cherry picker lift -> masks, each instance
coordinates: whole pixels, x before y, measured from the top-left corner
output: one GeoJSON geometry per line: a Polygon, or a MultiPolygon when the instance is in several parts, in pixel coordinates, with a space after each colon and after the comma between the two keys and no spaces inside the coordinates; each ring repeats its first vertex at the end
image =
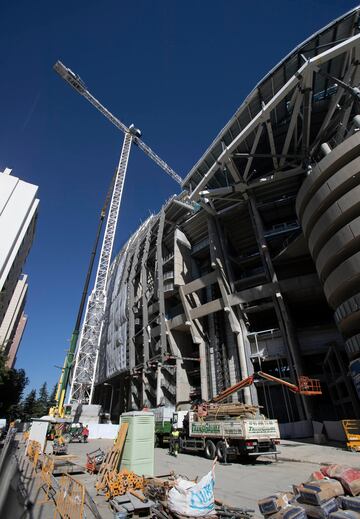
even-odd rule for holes
{"type": "Polygon", "coordinates": [[[258,376],[269,381],[283,385],[288,388],[291,392],[306,396],[314,396],[322,394],[320,380],[311,378],[304,376],[300,376],[298,379],[298,385],[293,384],[281,378],[276,377],[262,371],[258,371],[252,375],[227,388],[211,399],[208,403],[219,403],[225,400],[234,393],[251,385],[255,382],[255,376],[258,376]]]}

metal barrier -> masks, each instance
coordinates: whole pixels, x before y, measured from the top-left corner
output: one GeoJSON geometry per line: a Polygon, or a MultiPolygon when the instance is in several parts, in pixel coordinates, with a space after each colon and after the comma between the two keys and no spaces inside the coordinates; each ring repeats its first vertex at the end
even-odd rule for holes
{"type": "Polygon", "coordinates": [[[8,452],[11,444],[15,437],[16,432],[16,428],[10,427],[7,433],[0,456],[0,472],[8,452]]]}
{"type": "Polygon", "coordinates": [[[74,478],[68,475],[62,475],[60,482],[60,486],[55,498],[56,508],[54,519],[56,519],[58,513],[62,518],[71,519],[82,519],[84,514],[85,494],[85,486],[74,478]]]}
{"type": "Polygon", "coordinates": [[[30,440],[27,447],[26,451],[26,455],[33,463],[33,467],[36,472],[37,468],[39,457],[41,450],[41,444],[38,442],[34,440],[30,440]]]}
{"type": "Polygon", "coordinates": [[[55,464],[54,460],[51,456],[44,454],[42,458],[42,462],[40,478],[40,485],[43,489],[45,493],[45,502],[49,500],[51,496],[50,495],[50,491],[53,487],[52,482],[52,476],[55,464]]]}

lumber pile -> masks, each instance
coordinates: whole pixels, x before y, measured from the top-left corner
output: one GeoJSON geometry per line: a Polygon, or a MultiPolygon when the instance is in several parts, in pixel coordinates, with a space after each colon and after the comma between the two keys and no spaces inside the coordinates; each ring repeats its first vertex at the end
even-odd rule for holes
{"type": "Polygon", "coordinates": [[[120,426],[117,437],[112,447],[105,457],[100,467],[97,481],[95,485],[97,492],[103,491],[106,487],[106,482],[109,474],[113,472],[117,472],[127,433],[128,429],[128,423],[124,423],[120,426]]]}
{"type": "Polygon", "coordinates": [[[252,419],[257,415],[259,411],[259,407],[257,406],[241,403],[222,403],[220,404],[212,403],[208,405],[206,411],[206,418],[213,420],[220,419],[229,416],[241,419],[247,418],[252,419]]]}
{"type": "Polygon", "coordinates": [[[323,467],[318,471],[312,473],[308,481],[297,485],[293,485],[293,492],[279,492],[258,501],[259,510],[266,519],[304,519],[308,518],[325,519],[360,519],[360,470],[340,465],[330,465],[323,467]]]}

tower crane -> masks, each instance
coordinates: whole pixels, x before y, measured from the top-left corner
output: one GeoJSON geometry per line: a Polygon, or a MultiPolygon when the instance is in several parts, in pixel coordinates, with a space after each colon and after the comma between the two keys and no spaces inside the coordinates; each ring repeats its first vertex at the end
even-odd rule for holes
{"type": "MultiPolygon", "coordinates": [[[[90,404],[93,396],[105,306],[106,306],[106,289],[116,229],[119,213],[123,189],[131,146],[133,142],[174,180],[181,185],[183,179],[147,145],[141,140],[141,131],[132,124],[128,127],[112,114],[89,92],[81,78],[58,60],[54,66],[55,71],[120,130],[125,134],[118,166],[116,171],[103,240],[93,289],[88,299],[76,353],[75,362],[73,369],[69,399],[69,403],[75,403],[90,404]]],[[[63,386],[62,390],[66,392],[67,388],[63,386]]],[[[75,352],[76,344],[72,346],[75,352]]]]}

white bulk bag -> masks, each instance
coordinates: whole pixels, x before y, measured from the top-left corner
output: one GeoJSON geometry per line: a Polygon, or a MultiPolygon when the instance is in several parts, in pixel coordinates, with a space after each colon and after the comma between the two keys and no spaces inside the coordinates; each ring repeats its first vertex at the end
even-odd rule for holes
{"type": "Polygon", "coordinates": [[[171,511],[182,515],[199,517],[211,515],[215,515],[214,494],[215,479],[214,476],[214,469],[207,474],[197,483],[182,479],[177,479],[175,486],[169,491],[168,498],[168,506],[171,511]]]}

